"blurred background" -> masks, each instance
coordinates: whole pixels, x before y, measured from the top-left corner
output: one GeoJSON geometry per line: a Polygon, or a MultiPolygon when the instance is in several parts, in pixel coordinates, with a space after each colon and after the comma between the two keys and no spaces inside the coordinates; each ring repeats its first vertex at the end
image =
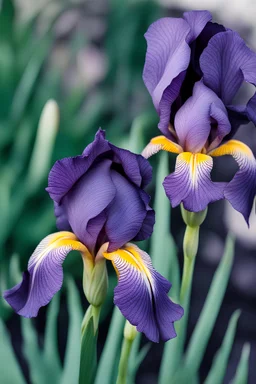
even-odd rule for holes
{"type": "MultiPolygon", "coordinates": [[[[45,190],[48,170],[57,159],[81,153],[85,146],[92,141],[99,126],[106,130],[107,138],[115,144],[140,152],[152,136],[158,135],[157,115],[142,80],[146,43],[143,36],[150,24],[162,16],[181,16],[186,9],[209,9],[216,21],[238,31],[252,48],[256,49],[256,3],[249,0],[227,2],[215,0],[108,1],[100,0],[89,1],[1,0],[0,5],[0,279],[1,292],[18,282],[32,252],[41,239],[50,233],[56,231],[52,202],[45,190]],[[43,107],[50,98],[56,100],[60,111],[60,122],[56,140],[38,139],[38,124],[43,107]]],[[[251,225],[249,230],[242,218],[225,202],[218,202],[210,206],[207,219],[202,228],[199,255],[196,264],[189,328],[189,336],[196,323],[207,293],[214,272],[223,253],[224,241],[228,231],[232,231],[236,237],[235,261],[227,293],[201,367],[200,382],[204,379],[211,365],[213,357],[223,338],[230,316],[235,309],[240,308],[242,312],[225,382],[229,383],[234,374],[243,343],[248,340],[251,345],[250,384],[256,383],[255,361],[256,357],[256,253],[256,216],[251,217],[251,225]]],[[[8,328],[15,353],[28,383],[36,383],[27,358],[30,352],[23,347],[24,337],[31,337],[31,329],[24,330],[21,319],[0,299],[0,316],[8,328]]],[[[163,344],[154,345],[137,373],[136,384],[156,383],[163,344]]],[[[63,361],[67,340],[67,329],[70,325],[65,288],[61,295],[58,323],[58,348],[63,361]]],[[[81,306],[83,313],[87,306],[81,287],[81,259],[75,254],[68,257],[64,264],[65,282],[72,276],[80,293],[81,306]]],[[[113,307],[112,296],[116,278],[112,272],[108,298],[103,310],[99,338],[99,355],[105,341],[113,307]]],[[[182,265],[182,241],[184,230],[179,208],[173,210],[171,227],[182,265]]],[[[216,162],[213,177],[223,180],[230,180],[236,169],[236,164],[230,159],[223,163],[216,162]]],[[[42,308],[39,317],[32,322],[39,345],[43,345],[48,308],[42,308]]],[[[256,128],[248,125],[241,128],[237,135],[256,153],[256,128]]],[[[251,89],[244,89],[241,98],[247,98],[251,89]]],[[[155,182],[148,189],[154,197],[155,182]]],[[[175,157],[170,157],[170,168],[174,167],[175,157]]],[[[156,165],[158,160],[153,157],[151,164],[156,165]]],[[[28,345],[32,346],[33,342],[29,338],[28,345]]],[[[43,127],[47,131],[47,120],[43,127]]]]}

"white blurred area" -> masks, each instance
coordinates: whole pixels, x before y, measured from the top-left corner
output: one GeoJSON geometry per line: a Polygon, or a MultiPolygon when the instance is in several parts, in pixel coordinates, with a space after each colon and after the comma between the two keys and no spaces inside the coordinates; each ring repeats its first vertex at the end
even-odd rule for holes
{"type": "Polygon", "coordinates": [[[217,22],[224,23],[228,27],[233,28],[239,31],[244,29],[248,30],[249,27],[251,30],[249,41],[251,42],[254,47],[256,47],[256,28],[255,24],[256,12],[256,0],[225,0],[227,1],[219,0],[158,0],[159,3],[169,8],[173,7],[177,8],[181,8],[185,10],[208,10],[213,13],[213,17],[217,22]]]}
{"type": "Polygon", "coordinates": [[[225,208],[224,217],[225,223],[229,231],[234,234],[236,238],[245,248],[250,249],[256,249],[256,219],[255,208],[252,210],[249,221],[250,226],[249,229],[243,217],[240,213],[233,209],[230,203],[229,204],[226,200],[225,204],[225,208]]]}

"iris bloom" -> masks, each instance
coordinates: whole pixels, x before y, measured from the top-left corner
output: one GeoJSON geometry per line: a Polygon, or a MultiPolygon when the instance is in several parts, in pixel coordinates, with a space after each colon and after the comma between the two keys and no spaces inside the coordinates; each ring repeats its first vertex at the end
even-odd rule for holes
{"type": "Polygon", "coordinates": [[[240,125],[251,121],[256,125],[256,94],[244,105],[235,105],[233,101],[244,81],[256,85],[256,54],[248,48],[240,36],[235,32],[211,21],[211,14],[207,11],[193,11],[184,13],[183,18],[163,18],[152,24],[145,35],[148,44],[143,78],[160,118],[158,127],[164,135],[153,138],[142,154],[147,158],[161,149],[178,154],[175,171],[164,180],[164,188],[173,208],[182,202],[187,211],[197,212],[205,209],[210,202],[226,198],[237,211],[241,212],[247,222],[251,211],[256,190],[256,162],[251,150],[243,143],[232,138],[240,125]],[[213,165],[212,157],[230,155],[238,162],[239,170],[229,183],[212,182],[210,176],[213,165]]]}
{"type": "MultiPolygon", "coordinates": [[[[125,317],[152,341],[167,340],[176,336],[173,323],[182,317],[183,309],[169,299],[168,294],[171,284],[153,268],[150,257],[129,241],[144,240],[151,235],[154,223],[154,211],[148,206],[150,198],[143,188],[151,181],[152,170],[147,160],[126,150],[118,148],[106,141],[104,132],[99,130],[93,143],[86,147],[82,155],[57,161],[49,174],[49,185],[47,190],[55,205],[55,213],[59,232],[47,236],[36,248],[28,263],[28,270],[24,273],[22,282],[4,293],[4,297],[17,313],[26,317],[37,316],[39,308],[49,303],[53,296],[61,287],[63,280],[62,264],[69,252],[73,250],[80,251],[83,259],[85,271],[84,277],[90,279],[95,265],[105,259],[111,260],[118,276],[118,283],[114,293],[114,301],[125,317]]],[[[103,277],[98,276],[99,284],[103,277]]]]}

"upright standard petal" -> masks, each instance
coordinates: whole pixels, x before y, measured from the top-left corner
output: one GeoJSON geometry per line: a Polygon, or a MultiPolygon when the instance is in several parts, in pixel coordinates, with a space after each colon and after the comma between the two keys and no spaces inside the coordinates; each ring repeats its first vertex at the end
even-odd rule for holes
{"type": "Polygon", "coordinates": [[[221,32],[212,37],[202,54],[200,60],[200,64],[203,75],[203,82],[216,93],[227,106],[232,104],[233,99],[240,87],[243,81],[245,81],[256,85],[256,53],[255,53],[247,47],[243,39],[235,32],[228,30],[230,31],[221,32]]]}
{"type": "Polygon", "coordinates": [[[166,177],[163,183],[167,197],[169,198],[173,207],[177,207],[181,202],[188,211],[197,212],[204,210],[210,202],[213,202],[224,198],[224,183],[216,183],[211,181],[210,176],[213,164],[212,157],[199,153],[195,154],[188,152],[184,152],[177,156],[175,171],[170,175],[166,177]]]}
{"type": "Polygon", "coordinates": [[[18,314],[27,317],[33,317],[37,316],[40,307],[47,305],[57,291],[61,288],[63,280],[63,275],[62,264],[69,252],[73,250],[78,250],[88,259],[92,258],[85,246],[79,242],[74,234],[70,232],[59,232],[50,235],[43,239],[37,247],[29,260],[28,266],[28,270],[24,273],[22,282],[18,284],[11,289],[4,292],[4,298],[18,314]]]}
{"type": "MultiPolygon", "coordinates": [[[[143,227],[144,221],[148,213],[148,209],[147,207],[148,201],[145,200],[143,195],[147,195],[144,191],[142,196],[142,191],[136,186],[127,181],[127,179],[112,169],[111,177],[116,189],[116,194],[114,200],[108,207],[106,211],[107,216],[107,220],[105,225],[105,229],[109,244],[108,250],[111,252],[119,248],[129,241],[134,239],[142,228],[146,231],[146,227],[143,227]]],[[[154,221],[149,220],[146,223],[149,230],[146,237],[147,238],[152,234],[154,221]]]]}
{"type": "Polygon", "coordinates": [[[118,284],[114,291],[114,302],[130,323],[137,327],[137,330],[144,333],[148,339],[154,342],[161,340],[166,341],[177,336],[176,334],[173,323],[178,320],[183,316],[183,309],[169,299],[168,293],[172,285],[153,268],[149,255],[141,250],[129,242],[126,246],[112,253],[104,253],[104,257],[111,260],[118,276],[118,284]]]}
{"type": "Polygon", "coordinates": [[[192,11],[184,12],[183,16],[185,20],[186,20],[190,27],[190,32],[188,36],[187,37],[187,42],[190,43],[190,42],[195,40],[200,34],[206,25],[212,18],[212,16],[210,12],[206,10],[195,10],[197,11],[192,11]]]}
{"type": "Polygon", "coordinates": [[[227,200],[229,200],[233,207],[243,215],[248,224],[249,218],[256,193],[256,161],[249,147],[237,140],[231,140],[210,152],[210,156],[215,156],[232,155],[239,165],[240,170],[236,173],[234,177],[227,185],[224,190],[224,195],[227,200]]]}
{"type": "Polygon", "coordinates": [[[172,138],[168,128],[172,104],[178,95],[185,76],[185,72],[189,64],[190,56],[190,49],[186,39],[190,31],[190,27],[186,21],[182,19],[168,18],[163,18],[152,24],[145,35],[147,42],[147,47],[146,59],[143,74],[143,80],[152,98],[155,107],[160,117],[159,128],[166,136],[172,138]]]}
{"type": "Polygon", "coordinates": [[[60,203],[61,199],[67,194],[72,187],[87,171],[91,166],[98,156],[111,150],[108,142],[105,138],[105,134],[103,130],[98,130],[94,141],[86,147],[82,155],[74,157],[66,158],[57,161],[52,168],[49,175],[48,184],[47,190],[50,196],[55,202],[60,203]]]}
{"type": "Polygon", "coordinates": [[[122,149],[115,146],[110,143],[109,144],[114,154],[113,158],[113,162],[122,166],[124,172],[131,181],[139,187],[144,188],[149,184],[152,178],[152,168],[148,161],[145,160],[141,155],[135,154],[127,150],[122,149]]]}
{"type": "Polygon", "coordinates": [[[93,252],[97,241],[97,236],[95,236],[95,231],[99,233],[104,224],[105,224],[106,218],[103,212],[115,198],[117,192],[116,187],[111,178],[111,160],[106,160],[95,165],[84,175],[80,179],[63,199],[62,204],[65,208],[70,226],[78,238],[93,252]],[[91,220],[102,214],[95,222],[91,220]]]}
{"type": "Polygon", "coordinates": [[[215,93],[203,84],[201,80],[194,85],[193,94],[178,111],[175,117],[174,126],[181,146],[183,147],[184,151],[195,152],[200,152],[206,144],[212,127],[212,124],[215,123],[217,132],[217,136],[220,141],[231,129],[226,110],[221,100],[217,97],[215,93]]]}

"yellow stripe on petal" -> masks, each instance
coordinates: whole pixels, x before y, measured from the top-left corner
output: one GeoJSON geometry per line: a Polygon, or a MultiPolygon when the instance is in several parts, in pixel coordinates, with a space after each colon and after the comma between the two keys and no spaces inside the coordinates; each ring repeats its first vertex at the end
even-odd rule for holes
{"type": "Polygon", "coordinates": [[[207,206],[211,202],[219,200],[224,197],[223,190],[224,186],[220,183],[213,183],[210,176],[213,164],[213,160],[210,156],[200,153],[182,152],[184,153],[179,154],[176,161],[175,171],[165,178],[163,185],[167,196],[170,200],[173,207],[177,207],[181,202],[188,211],[195,212],[203,211],[207,206]]]}
{"type": "Polygon", "coordinates": [[[69,252],[76,250],[81,253],[84,262],[89,268],[93,268],[93,259],[86,246],[80,242],[74,234],[66,231],[55,233],[44,238],[39,244],[33,253],[29,260],[28,266],[28,270],[24,273],[22,282],[4,293],[4,297],[17,313],[26,317],[33,317],[37,316],[39,308],[49,303],[56,292],[61,288],[63,280],[63,272],[62,265],[69,252]]]}
{"type": "MultiPolygon", "coordinates": [[[[109,253],[106,252],[102,254],[106,259],[111,260],[116,270],[115,264],[115,262],[116,258],[120,258],[146,275],[150,282],[151,280],[151,275],[148,269],[144,263],[142,258],[139,252],[137,252],[135,246],[128,243],[122,249],[118,249],[117,251],[109,253]]],[[[116,269],[118,276],[119,274],[118,269],[117,271],[116,269]]]]}
{"type": "Polygon", "coordinates": [[[178,154],[182,153],[183,151],[182,147],[178,144],[175,143],[168,139],[164,136],[158,136],[154,138],[150,141],[150,142],[144,149],[142,152],[142,156],[146,158],[148,158],[162,150],[173,153],[178,154]]]}
{"type": "Polygon", "coordinates": [[[232,155],[239,165],[239,170],[228,184],[224,191],[225,198],[229,201],[236,210],[242,213],[247,223],[249,223],[249,218],[256,192],[256,161],[250,148],[242,142],[235,140],[231,140],[208,153],[212,156],[217,156],[232,155]]]}
{"type": "Polygon", "coordinates": [[[200,170],[201,168],[202,167],[207,168],[211,170],[212,168],[212,160],[210,156],[200,153],[183,152],[183,153],[178,156],[177,163],[181,163],[185,162],[188,165],[189,169],[190,179],[194,187],[198,184],[198,180],[201,174],[200,170]]]}
{"type": "Polygon", "coordinates": [[[239,159],[240,159],[245,156],[249,159],[253,161],[254,157],[252,152],[250,148],[245,144],[237,140],[231,140],[208,153],[210,154],[208,155],[215,157],[227,155],[232,155],[239,163],[239,159]]]}

